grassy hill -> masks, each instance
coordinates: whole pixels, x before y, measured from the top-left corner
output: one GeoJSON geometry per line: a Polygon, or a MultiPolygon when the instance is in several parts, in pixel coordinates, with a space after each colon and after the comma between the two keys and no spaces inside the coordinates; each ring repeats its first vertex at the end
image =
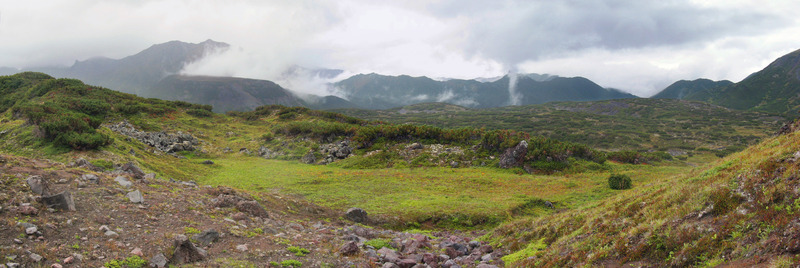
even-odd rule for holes
{"type": "Polygon", "coordinates": [[[687,99],[704,101],[726,107],[735,109],[787,114],[796,114],[800,109],[800,63],[800,50],[796,50],[775,60],[761,71],[752,74],[740,82],[727,86],[697,92],[685,97],[687,99]]]}
{"type": "MultiPolygon", "coordinates": [[[[0,163],[2,168],[0,206],[4,227],[0,233],[7,241],[20,240],[24,246],[0,249],[1,254],[27,256],[26,250],[56,261],[99,243],[105,245],[91,251],[118,260],[133,258],[130,249],[111,242],[101,232],[75,238],[78,227],[108,225],[134,244],[146,240],[145,255],[172,254],[170,238],[177,234],[195,234],[206,225],[219,229],[225,240],[206,247],[213,256],[199,266],[245,266],[291,260],[318,266],[355,264],[379,266],[383,263],[371,258],[366,247],[346,258],[335,254],[345,238],[356,225],[342,214],[350,207],[360,207],[369,211],[370,240],[408,249],[402,242],[433,240],[424,252],[436,255],[447,251],[444,243],[453,237],[489,232],[480,239],[497,251],[487,262],[501,266],[653,265],[657,266],[786,264],[797,260],[799,229],[795,228],[797,170],[795,152],[800,145],[800,134],[795,132],[772,138],[701,168],[635,152],[608,153],[580,143],[555,140],[519,131],[467,128],[445,129],[421,125],[398,125],[364,120],[336,113],[276,105],[260,107],[250,112],[212,113],[210,106],[137,97],[69,79],[56,79],[37,72],[0,77],[0,163]],[[23,215],[19,209],[32,193],[25,185],[26,173],[64,178],[56,185],[74,190],[79,204],[77,212],[49,211],[35,199],[31,203],[42,211],[40,215],[23,215]],[[123,202],[127,191],[114,184],[115,176],[133,176],[122,170],[128,162],[155,176],[135,181],[135,186],[154,202],[139,206],[123,202]],[[240,196],[268,210],[268,219],[240,218],[247,209],[211,207],[226,195],[240,196]],[[52,224],[45,232],[48,242],[64,246],[45,246],[16,226],[23,223],[52,224]],[[629,190],[612,190],[607,182],[610,175],[625,175],[633,179],[629,190]],[[498,167],[501,157],[516,154],[521,165],[507,169],[498,167]],[[287,252],[293,242],[308,247],[309,256],[287,252]],[[81,176],[88,174],[99,176],[100,184],[81,184],[81,176]],[[76,164],[81,157],[93,166],[76,164]],[[174,217],[163,217],[163,212],[176,213],[174,217]],[[528,149],[518,149],[525,139],[528,149]],[[201,184],[193,189],[187,181],[201,184]]],[[[581,104],[555,103],[547,109],[583,111],[579,118],[595,115],[662,116],[673,118],[674,114],[648,109],[642,99],[581,104]]],[[[408,113],[460,113],[459,106],[428,104],[403,109],[408,113]]],[[[686,105],[698,113],[728,111],[699,103],[657,99],[664,105],[686,105]]],[[[480,259],[464,257],[459,264],[468,267],[481,263],[480,259]]],[[[100,266],[107,260],[87,257],[87,265],[100,266]]],[[[24,258],[24,265],[39,265],[24,258]]],[[[740,118],[754,113],[739,113],[740,118]]]]}
{"type": "Polygon", "coordinates": [[[452,105],[434,104],[423,104],[378,111],[351,109],[334,110],[344,114],[369,120],[378,120],[394,123],[405,123],[429,125],[446,128],[456,128],[469,126],[490,129],[512,129],[561,140],[586,144],[602,150],[646,150],[701,153],[710,152],[721,155],[740,150],[772,134],[786,119],[780,116],[751,112],[742,112],[700,102],[665,99],[624,99],[606,101],[547,103],[547,104],[487,109],[469,109],[452,105]]]}
{"type": "Polygon", "coordinates": [[[683,99],[690,95],[698,92],[710,90],[715,88],[727,86],[733,84],[733,82],[727,80],[719,81],[714,81],[707,79],[698,79],[690,81],[686,80],[681,80],[674,83],[651,97],[655,99],[683,99]]]}

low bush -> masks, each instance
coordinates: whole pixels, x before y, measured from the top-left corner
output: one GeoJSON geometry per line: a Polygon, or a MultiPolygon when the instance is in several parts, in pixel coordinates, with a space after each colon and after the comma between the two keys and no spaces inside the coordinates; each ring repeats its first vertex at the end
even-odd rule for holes
{"type": "Polygon", "coordinates": [[[626,175],[620,174],[611,174],[608,179],[608,183],[610,188],[616,190],[621,190],[630,189],[632,185],[630,177],[626,175]]]}

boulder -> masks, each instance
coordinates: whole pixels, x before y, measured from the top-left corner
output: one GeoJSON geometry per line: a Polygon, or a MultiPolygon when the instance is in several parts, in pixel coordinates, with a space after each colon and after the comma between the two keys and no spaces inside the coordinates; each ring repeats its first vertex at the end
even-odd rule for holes
{"type": "Polygon", "coordinates": [[[127,193],[127,196],[131,203],[143,203],[144,201],[143,195],[142,194],[139,190],[135,190],[135,191],[127,193]]]}
{"type": "Polygon", "coordinates": [[[351,221],[358,223],[363,223],[367,221],[368,219],[367,212],[364,210],[360,208],[349,208],[345,214],[345,218],[351,221]]]}
{"type": "Polygon", "coordinates": [[[521,166],[527,153],[528,149],[528,143],[524,140],[519,142],[515,147],[509,148],[501,155],[499,164],[501,168],[510,168],[517,167],[521,166]]]}
{"type": "Polygon", "coordinates": [[[125,164],[119,169],[124,172],[132,174],[132,176],[136,179],[143,179],[145,175],[145,173],[137,166],[132,162],[129,162],[125,164]]]}
{"type": "Polygon", "coordinates": [[[70,192],[69,191],[65,191],[54,195],[46,196],[42,196],[42,201],[47,207],[57,209],[69,211],[74,211],[76,210],[74,201],[70,192]]]}
{"type": "Polygon", "coordinates": [[[350,241],[340,247],[338,252],[342,255],[348,256],[357,254],[360,250],[357,243],[354,241],[350,241]]]}
{"type": "Polygon", "coordinates": [[[43,177],[34,175],[27,178],[26,181],[32,192],[33,192],[38,195],[49,195],[50,189],[49,190],[49,185],[45,179],[43,177]]]}
{"type": "Polygon", "coordinates": [[[99,179],[100,180],[98,176],[94,174],[84,174],[81,176],[81,180],[96,184],[99,183],[99,179]]]}
{"type": "Polygon", "coordinates": [[[133,183],[123,176],[118,176],[113,180],[115,181],[121,186],[128,188],[132,186],[133,184],[133,183]]]}
{"type": "Polygon", "coordinates": [[[169,263],[177,265],[191,263],[204,260],[208,257],[206,251],[202,249],[195,246],[186,236],[182,235],[178,235],[175,239],[173,243],[173,247],[174,251],[173,255],[170,259],[169,263]]]}
{"type": "Polygon", "coordinates": [[[316,162],[316,158],[313,153],[314,152],[309,152],[301,158],[301,162],[307,164],[313,164],[316,162]]]}
{"type": "Polygon", "coordinates": [[[167,266],[167,259],[163,254],[159,253],[151,258],[149,263],[150,267],[152,267],[163,268],[167,266]]]}
{"type": "Polygon", "coordinates": [[[80,158],[74,162],[73,165],[73,166],[78,167],[82,167],[92,171],[99,172],[103,171],[103,168],[98,167],[92,164],[87,160],[83,158],[80,158]]]}
{"type": "Polygon", "coordinates": [[[215,242],[217,242],[220,237],[220,233],[213,229],[210,229],[198,234],[196,234],[191,238],[193,239],[203,246],[207,246],[215,242]]]}
{"type": "Polygon", "coordinates": [[[209,165],[213,165],[214,163],[214,162],[210,160],[206,160],[202,162],[202,164],[209,165]]]}

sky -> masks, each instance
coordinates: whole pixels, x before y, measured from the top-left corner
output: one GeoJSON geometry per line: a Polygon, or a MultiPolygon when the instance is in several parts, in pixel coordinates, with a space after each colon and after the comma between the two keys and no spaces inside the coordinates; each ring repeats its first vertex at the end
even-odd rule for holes
{"type": "Polygon", "coordinates": [[[189,0],[60,0],[34,1],[0,0],[0,66],[19,68],[55,65],[69,66],[76,61],[97,57],[120,58],[134,54],[154,44],[175,40],[197,43],[210,39],[231,44],[230,49],[186,66],[183,72],[191,74],[220,75],[274,80],[289,66],[344,69],[347,74],[371,73],[469,79],[501,76],[509,72],[550,74],[569,77],[584,76],[604,87],[616,88],[644,97],[651,96],[675,81],[705,78],[738,82],[783,55],[800,48],[800,1],[694,0],[427,0],[384,1],[376,0],[254,0],[250,1],[220,0],[197,1],[189,0]]]}

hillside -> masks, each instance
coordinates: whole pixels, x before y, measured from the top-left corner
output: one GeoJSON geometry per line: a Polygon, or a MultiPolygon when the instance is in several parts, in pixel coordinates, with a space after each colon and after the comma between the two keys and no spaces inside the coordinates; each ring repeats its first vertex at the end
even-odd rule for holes
{"type": "MultiPolygon", "coordinates": [[[[464,80],[454,79],[443,81],[437,81],[426,77],[396,76],[387,76],[376,74],[359,74],[331,85],[342,93],[348,100],[361,107],[369,109],[386,109],[419,103],[432,102],[443,102],[473,108],[486,108],[511,105],[509,87],[510,78],[506,76],[494,81],[480,82],[476,80],[464,80]]],[[[568,78],[553,76],[541,76],[531,75],[517,75],[516,91],[519,95],[519,105],[536,104],[557,101],[583,101],[630,98],[637,98],[630,94],[611,89],[605,89],[587,79],[580,77],[568,78]]]]}
{"type": "Polygon", "coordinates": [[[259,106],[278,104],[289,106],[303,106],[304,102],[287,90],[276,84],[266,80],[262,80],[226,77],[191,76],[173,75],[164,78],[153,86],[151,93],[142,96],[168,100],[177,100],[214,106],[213,111],[219,113],[230,111],[250,111],[259,106]]]}
{"type": "Polygon", "coordinates": [[[760,71],[752,74],[740,82],[728,86],[701,91],[688,95],[686,99],[705,101],[714,104],[735,109],[757,111],[792,115],[797,113],[800,108],[800,75],[800,50],[796,50],[777,59],[760,71]]]}
{"type": "Polygon", "coordinates": [[[421,124],[447,128],[480,127],[491,129],[510,129],[567,141],[582,143],[604,150],[651,150],[669,152],[677,156],[695,153],[712,152],[721,155],[740,150],[772,134],[773,130],[786,120],[782,117],[765,114],[732,110],[699,102],[664,99],[624,99],[592,102],[565,102],[536,105],[487,109],[470,109],[451,105],[435,104],[421,104],[386,110],[366,110],[350,109],[334,110],[344,114],[368,120],[378,120],[393,123],[421,124]]]}
{"type": "Polygon", "coordinates": [[[714,81],[707,79],[697,79],[692,81],[686,80],[681,80],[672,84],[658,93],[650,97],[654,99],[683,99],[687,96],[691,95],[695,93],[710,90],[715,88],[727,86],[733,84],[733,82],[726,80],[718,81],[714,81]]]}

